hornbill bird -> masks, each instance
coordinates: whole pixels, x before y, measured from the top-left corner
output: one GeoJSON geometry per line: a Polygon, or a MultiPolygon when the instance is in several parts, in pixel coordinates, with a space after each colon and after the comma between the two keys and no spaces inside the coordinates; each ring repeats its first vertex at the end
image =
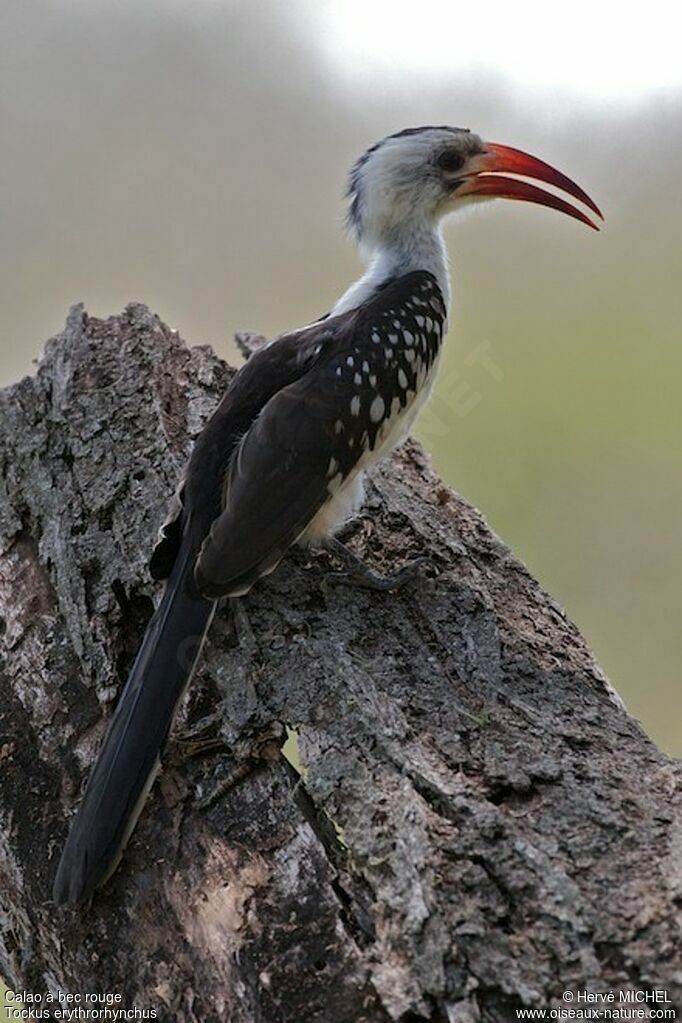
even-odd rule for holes
{"type": "MultiPolygon", "coordinates": [[[[577,184],[547,164],[517,149],[486,142],[467,129],[430,126],[403,130],[374,144],[354,164],[348,182],[348,225],[368,262],[366,272],[340,297],[328,315],[300,329],[283,334],[252,355],[236,375],[198,439],[151,558],[152,576],[167,582],[109,726],[61,857],[54,885],[54,901],[72,903],[90,898],[116,867],[154,779],[173,715],[188,683],[219,598],[244,595],[257,580],[273,571],[293,543],[324,544],[341,554],[345,549],[334,535],[362,503],[364,473],[404,439],[434,386],[450,305],[450,282],[441,226],[444,217],[466,205],[500,196],[549,206],[596,228],[589,216],[564,199],[524,179],[531,178],[562,190],[601,217],[598,207],[577,184]]],[[[405,573],[383,578],[366,571],[365,582],[387,588],[399,585],[405,573]]]]}

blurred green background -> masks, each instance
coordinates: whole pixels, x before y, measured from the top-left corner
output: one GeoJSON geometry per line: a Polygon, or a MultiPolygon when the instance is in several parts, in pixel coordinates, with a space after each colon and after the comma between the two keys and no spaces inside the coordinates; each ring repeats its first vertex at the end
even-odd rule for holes
{"type": "Polygon", "coordinates": [[[4,0],[0,12],[0,292],[0,384],[29,372],[45,338],[61,328],[69,304],[83,300],[91,314],[109,315],[132,299],[144,301],[193,343],[209,343],[229,357],[232,331],[249,327],[270,335],[321,315],[360,270],[357,256],[342,231],[344,177],[353,158],[375,139],[408,125],[447,123],[470,127],[489,139],[529,150],[573,176],[600,203],[608,219],[600,236],[546,209],[499,201],[446,229],[454,273],[453,324],[437,395],[421,421],[420,435],[449,483],[482,509],[491,524],[577,622],[630,708],[665,750],[681,753],[678,670],[682,652],[680,621],[682,300],[681,276],[682,72],[679,59],[680,17],[673,5],[652,0],[645,13],[576,0],[560,26],[539,2],[489,3],[482,9],[433,0],[413,4],[348,0],[162,0],[4,0]]]}

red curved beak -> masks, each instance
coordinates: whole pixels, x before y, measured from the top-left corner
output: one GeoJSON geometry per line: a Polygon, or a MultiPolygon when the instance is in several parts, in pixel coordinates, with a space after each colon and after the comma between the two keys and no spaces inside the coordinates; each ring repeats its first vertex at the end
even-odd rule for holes
{"type": "Polygon", "coordinates": [[[560,189],[577,199],[603,220],[603,215],[592,199],[572,180],[548,164],[522,151],[503,145],[486,143],[486,152],[475,158],[476,168],[457,192],[458,196],[475,195],[523,200],[553,208],[579,220],[595,230],[599,230],[598,226],[583,212],[564,199],[517,177],[506,177],[503,171],[537,180],[560,189]]]}

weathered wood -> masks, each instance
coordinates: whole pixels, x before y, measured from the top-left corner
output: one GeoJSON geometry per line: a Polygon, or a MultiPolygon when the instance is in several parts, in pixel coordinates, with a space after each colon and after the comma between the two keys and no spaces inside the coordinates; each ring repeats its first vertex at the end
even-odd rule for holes
{"type": "Polygon", "coordinates": [[[434,476],[419,445],[409,442],[376,477],[352,543],[371,562],[384,570],[417,555],[429,561],[422,581],[396,594],[377,594],[328,583],[328,555],[295,552],[245,599],[238,630],[226,607],[214,623],[199,673],[165,756],[165,767],[117,874],[87,912],[56,911],[49,901],[56,857],[109,711],[152,609],[155,590],[145,569],[152,541],[190,445],[233,372],[207,348],[189,348],[141,305],[102,322],[72,309],[64,333],[49,342],[37,373],[3,392],[0,399],[0,613],[2,617],[0,720],[0,971],[15,989],[121,993],[123,1007],[155,1008],[162,1020],[242,1023],[347,1023],[418,1020],[509,1023],[518,1007],[560,1005],[563,989],[664,988],[678,1000],[682,825],[673,797],[677,770],[624,711],[574,626],[472,509],[434,476]],[[298,732],[303,775],[300,779],[278,750],[284,725],[298,732]]]}

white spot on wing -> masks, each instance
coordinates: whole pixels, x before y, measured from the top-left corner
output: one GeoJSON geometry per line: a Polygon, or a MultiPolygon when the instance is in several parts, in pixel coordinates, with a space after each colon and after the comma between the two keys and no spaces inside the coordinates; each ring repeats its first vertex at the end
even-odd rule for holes
{"type": "Polygon", "coordinates": [[[352,416],[358,416],[360,411],[361,400],[359,395],[355,395],[352,399],[350,403],[350,411],[352,416]]]}
{"type": "Polygon", "coordinates": [[[370,409],[370,418],[372,422],[377,423],[382,419],[385,411],[385,406],[383,398],[379,395],[377,395],[372,402],[370,409]]]}

